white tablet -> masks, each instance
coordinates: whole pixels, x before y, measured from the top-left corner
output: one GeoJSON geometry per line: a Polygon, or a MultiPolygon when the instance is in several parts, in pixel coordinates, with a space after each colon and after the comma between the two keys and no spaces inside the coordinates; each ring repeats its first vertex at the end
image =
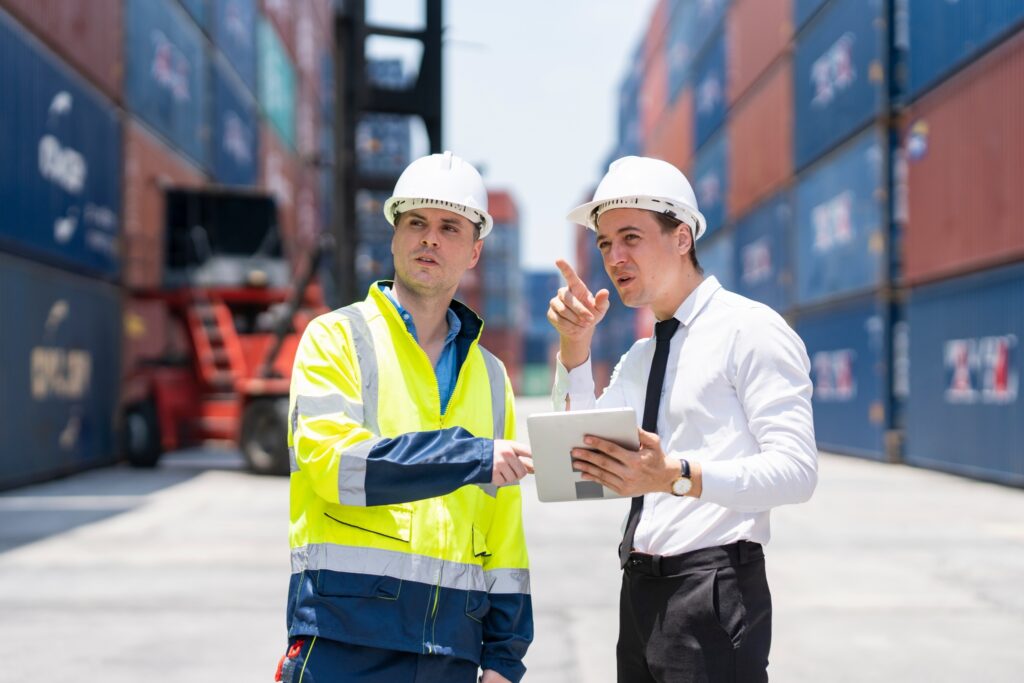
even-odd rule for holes
{"type": "Polygon", "coordinates": [[[632,408],[618,408],[533,414],[527,418],[527,428],[535,469],[535,478],[539,501],[550,502],[620,498],[618,494],[596,482],[584,480],[579,472],[572,470],[572,448],[586,448],[583,440],[585,435],[594,435],[635,450],[639,448],[636,414],[632,408]]]}

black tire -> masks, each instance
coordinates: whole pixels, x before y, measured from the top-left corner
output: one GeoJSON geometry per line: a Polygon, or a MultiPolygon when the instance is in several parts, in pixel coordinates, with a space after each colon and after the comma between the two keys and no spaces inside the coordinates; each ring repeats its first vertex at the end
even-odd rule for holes
{"type": "Polygon", "coordinates": [[[162,454],[160,430],[156,407],[151,399],[128,407],[125,412],[122,428],[122,452],[125,458],[132,466],[140,468],[152,468],[156,466],[162,454]]]}
{"type": "Polygon", "coordinates": [[[240,447],[251,471],[258,474],[273,475],[288,475],[290,471],[287,440],[288,410],[288,398],[283,398],[254,400],[246,406],[242,418],[240,447]]]}

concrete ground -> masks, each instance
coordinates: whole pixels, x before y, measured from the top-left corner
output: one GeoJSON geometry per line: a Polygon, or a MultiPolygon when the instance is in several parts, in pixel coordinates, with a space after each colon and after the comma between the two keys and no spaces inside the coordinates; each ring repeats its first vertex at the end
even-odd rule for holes
{"type": "MultiPolygon", "coordinates": [[[[248,475],[236,453],[193,451],[170,455],[152,472],[113,467],[0,494],[0,680],[270,681],[284,642],[284,603],[288,571],[286,480],[248,475]]],[[[1024,673],[1024,592],[1018,589],[1024,573],[1024,492],[916,469],[823,454],[819,487],[811,503],[773,512],[773,539],[766,552],[775,608],[771,679],[799,683],[885,681],[1020,681],[1024,673]]],[[[536,640],[528,656],[528,682],[613,681],[618,585],[615,551],[627,505],[625,501],[540,505],[528,481],[524,493],[536,621],[536,640]]],[[[548,408],[543,400],[522,400],[519,416],[548,408]]]]}

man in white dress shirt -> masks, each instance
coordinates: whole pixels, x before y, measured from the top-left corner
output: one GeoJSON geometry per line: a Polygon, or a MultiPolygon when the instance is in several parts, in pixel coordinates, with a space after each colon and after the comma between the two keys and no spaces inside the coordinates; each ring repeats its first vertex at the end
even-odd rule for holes
{"type": "Polygon", "coordinates": [[[769,540],[771,507],[808,501],[817,483],[817,454],[813,429],[808,358],[803,342],[774,310],[723,289],[715,277],[704,277],[693,246],[707,227],[688,181],[678,169],[655,158],[625,157],[614,162],[595,192],[594,200],[576,208],[568,218],[593,230],[606,270],[626,306],[651,308],[657,320],[655,338],[638,340],[620,361],[605,392],[595,401],[590,355],[591,338],[609,306],[607,289],[592,294],[564,260],[557,263],[568,283],[550,302],[548,317],[561,336],[553,399],[557,410],[632,406],[643,418],[638,452],[592,437],[588,449],[572,453],[582,477],[634,498],[619,555],[623,568],[617,653],[619,682],[766,682],[771,632],[771,599],[765,575],[763,545],[769,540]]]}

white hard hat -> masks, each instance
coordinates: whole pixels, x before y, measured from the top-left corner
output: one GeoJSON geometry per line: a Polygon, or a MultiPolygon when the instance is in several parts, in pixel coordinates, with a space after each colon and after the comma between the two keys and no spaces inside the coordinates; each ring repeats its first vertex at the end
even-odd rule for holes
{"type": "Polygon", "coordinates": [[[699,210],[694,192],[685,175],[674,166],[662,160],[647,157],[627,156],[613,161],[596,189],[593,200],[577,207],[568,214],[568,220],[596,231],[598,218],[604,211],[615,208],[635,208],[648,210],[673,217],[690,226],[695,241],[706,231],[706,220],[699,210]]]}
{"type": "Polygon", "coordinates": [[[401,213],[420,207],[444,209],[464,216],[480,229],[480,238],[486,237],[493,227],[492,217],[487,213],[488,203],[487,194],[482,178],[474,166],[447,150],[442,154],[434,154],[416,159],[403,171],[396,184],[393,194],[384,204],[383,211],[388,222],[393,226],[401,213]]]}

